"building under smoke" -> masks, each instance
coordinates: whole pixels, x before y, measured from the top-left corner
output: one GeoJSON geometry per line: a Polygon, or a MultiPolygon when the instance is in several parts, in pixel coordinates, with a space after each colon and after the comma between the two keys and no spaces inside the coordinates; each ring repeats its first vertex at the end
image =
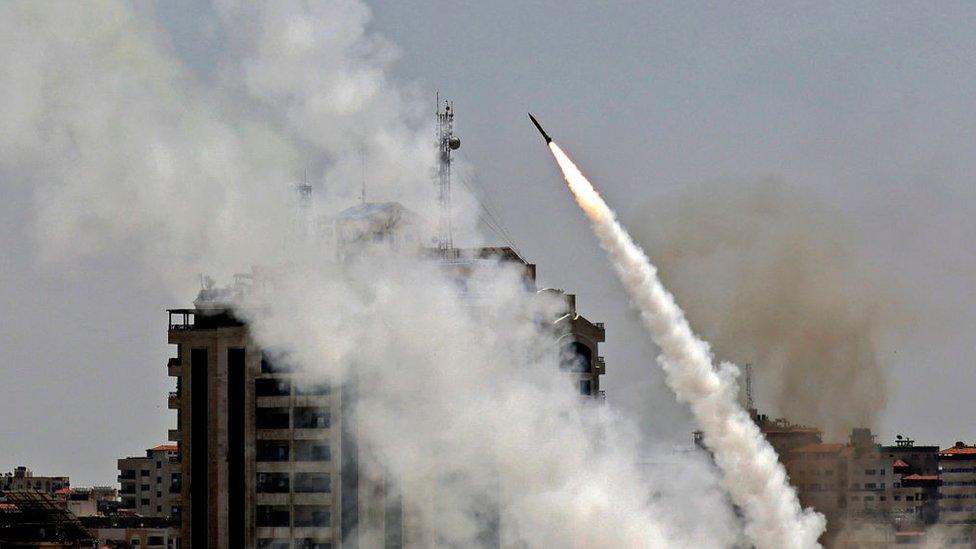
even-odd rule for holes
{"type": "MultiPolygon", "coordinates": [[[[330,383],[293,365],[286,354],[257,346],[246,322],[233,312],[236,296],[264,283],[265,273],[256,269],[251,275],[239,276],[235,286],[218,290],[208,281],[191,309],[169,310],[168,341],[176,347],[176,356],[168,362],[169,374],[177,379],[177,390],[170,398],[171,407],[177,410],[177,429],[170,431],[170,439],[177,444],[179,507],[182,540],[194,547],[329,548],[382,545],[388,547],[423,544],[437,539],[436,519],[420,525],[410,515],[414,494],[402,493],[396,479],[375,462],[359,442],[355,412],[358,386],[354,378],[330,383]]],[[[606,368],[598,346],[606,339],[603,324],[590,322],[576,311],[575,296],[551,289],[536,290],[535,267],[510,248],[444,249],[420,247],[418,216],[396,203],[364,203],[341,212],[325,233],[334,238],[339,260],[346,260],[374,250],[419,253],[438,264],[472,308],[492,295],[481,291],[480,277],[489,276],[500,263],[520,270],[528,295],[563,303],[555,318],[545,320],[561,353],[563,368],[583,398],[604,398],[599,381],[606,368]]],[[[497,502],[485,501],[481,539],[486,547],[500,545],[497,502]]]]}

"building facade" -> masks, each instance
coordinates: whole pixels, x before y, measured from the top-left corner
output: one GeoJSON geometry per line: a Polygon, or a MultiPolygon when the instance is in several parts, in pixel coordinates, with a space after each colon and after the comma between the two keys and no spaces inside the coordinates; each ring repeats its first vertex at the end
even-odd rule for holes
{"type": "Polygon", "coordinates": [[[52,495],[56,492],[66,488],[70,488],[70,479],[66,476],[35,476],[32,471],[25,466],[18,466],[11,472],[9,472],[0,477],[0,491],[18,491],[33,490],[52,495]]]}
{"type": "Polygon", "coordinates": [[[939,509],[940,523],[949,528],[947,544],[971,546],[976,543],[974,532],[976,528],[976,445],[968,445],[957,441],[953,446],[940,451],[938,455],[940,474],[942,481],[939,490],[939,509]]]}
{"type": "Polygon", "coordinates": [[[119,472],[118,479],[120,486],[121,509],[130,510],[143,517],[159,517],[179,520],[181,500],[181,475],[178,444],[170,443],[157,446],[146,450],[145,456],[128,457],[119,459],[117,463],[119,472]]]}

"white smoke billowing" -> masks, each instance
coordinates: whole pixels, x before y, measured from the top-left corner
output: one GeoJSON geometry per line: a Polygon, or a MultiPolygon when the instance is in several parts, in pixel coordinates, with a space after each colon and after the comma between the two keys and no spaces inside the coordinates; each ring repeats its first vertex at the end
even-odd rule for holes
{"type": "Polygon", "coordinates": [[[652,264],[616,219],[614,214],[568,156],[553,142],[550,148],[574,196],[591,221],[595,232],[641,316],[643,323],[662,352],[658,360],[665,372],[667,381],[679,399],[689,404],[707,445],[714,453],[716,462],[724,473],[724,483],[734,502],[742,508],[746,517],[746,535],[761,548],[814,547],[825,528],[824,517],[811,509],[803,510],[773,449],[738,401],[737,368],[728,362],[715,369],[709,345],[695,335],[673,297],[662,285],[652,264]]]}
{"type": "MultiPolygon", "coordinates": [[[[435,264],[413,255],[373,255],[338,265],[330,247],[296,239],[288,192],[303,164],[311,164],[327,212],[342,209],[359,192],[359,149],[366,144],[376,200],[400,200],[431,217],[433,136],[422,102],[386,77],[392,49],[365,31],[370,11],[359,2],[280,2],[259,5],[218,3],[219,23],[234,28],[227,55],[219,61],[223,88],[201,84],[169,51],[153,26],[124,2],[104,1],[81,4],[4,3],[0,8],[0,70],[7,84],[0,89],[0,167],[5,185],[30,184],[36,188],[38,242],[42,255],[57,262],[94,254],[128,256],[185,301],[198,271],[224,277],[257,264],[275,269],[273,286],[247,299],[242,314],[262,308],[252,319],[253,336],[265,348],[281,349],[317,378],[357,379],[359,436],[377,476],[391,475],[402,489],[417,546],[435,539],[453,546],[475,546],[485,527],[484,508],[498,509],[501,541],[505,546],[646,547],[729,546],[739,538],[736,522],[701,457],[682,456],[679,473],[658,471],[670,455],[641,456],[633,422],[608,407],[582,403],[560,363],[547,324],[560,306],[526,292],[516,274],[499,265],[483,264],[490,272],[476,307],[435,264]]],[[[462,203],[458,219],[477,219],[462,203]]]]}

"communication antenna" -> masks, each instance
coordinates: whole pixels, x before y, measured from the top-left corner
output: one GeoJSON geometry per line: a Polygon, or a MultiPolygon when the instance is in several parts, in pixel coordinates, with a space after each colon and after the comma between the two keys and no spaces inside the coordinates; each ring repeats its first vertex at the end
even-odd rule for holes
{"type": "Polygon", "coordinates": [[[753,373],[751,364],[746,364],[744,368],[745,368],[746,382],[746,390],[747,410],[751,410],[755,408],[754,404],[753,393],[753,379],[752,377],[753,373]]]}
{"type": "Polygon", "coordinates": [[[451,216],[451,152],[460,148],[460,139],[453,134],[453,102],[445,100],[442,111],[438,92],[435,97],[437,105],[437,125],[439,160],[437,185],[438,189],[439,216],[437,238],[438,249],[444,252],[453,249],[453,230],[451,216]]]}
{"type": "Polygon", "coordinates": [[[361,188],[361,203],[364,204],[366,203],[366,174],[365,151],[365,144],[361,143],[360,149],[361,163],[361,173],[362,177],[361,188]]]}
{"type": "Polygon", "coordinates": [[[304,170],[304,177],[302,182],[295,187],[298,193],[297,211],[296,220],[296,231],[300,237],[308,236],[310,228],[312,186],[308,184],[307,173],[307,165],[304,170]]]}

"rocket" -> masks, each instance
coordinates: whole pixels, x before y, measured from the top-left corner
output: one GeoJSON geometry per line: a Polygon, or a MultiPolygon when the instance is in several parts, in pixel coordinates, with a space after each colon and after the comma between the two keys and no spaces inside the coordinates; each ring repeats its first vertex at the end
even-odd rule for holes
{"type": "Polygon", "coordinates": [[[528,116],[544,138],[547,145],[552,142],[551,138],[544,130],[540,124],[532,114],[528,112],[528,116]]]}

